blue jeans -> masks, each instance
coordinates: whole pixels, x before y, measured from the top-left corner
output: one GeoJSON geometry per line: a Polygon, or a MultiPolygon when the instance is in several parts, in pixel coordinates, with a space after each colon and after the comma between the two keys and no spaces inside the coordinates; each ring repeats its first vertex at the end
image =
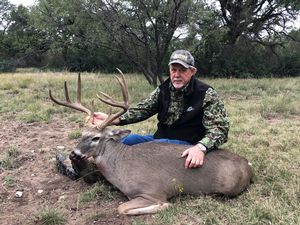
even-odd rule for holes
{"type": "Polygon", "coordinates": [[[127,145],[133,145],[145,142],[153,141],[169,143],[178,144],[183,144],[190,145],[192,144],[186,141],[177,140],[173,139],[156,139],[152,136],[154,135],[144,135],[134,134],[130,134],[121,140],[121,142],[127,145]]]}

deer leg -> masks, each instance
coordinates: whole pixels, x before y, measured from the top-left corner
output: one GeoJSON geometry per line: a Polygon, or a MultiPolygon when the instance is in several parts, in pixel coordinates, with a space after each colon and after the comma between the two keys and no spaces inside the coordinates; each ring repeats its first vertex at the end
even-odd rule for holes
{"type": "Polygon", "coordinates": [[[104,178],[101,173],[97,171],[97,167],[95,163],[89,160],[80,160],[76,159],[71,156],[70,159],[72,166],[67,165],[65,162],[65,156],[60,153],[56,155],[56,167],[58,172],[68,177],[72,180],[76,180],[82,177],[85,182],[90,183],[95,183],[95,182],[104,180],[104,178]]]}
{"type": "Polygon", "coordinates": [[[70,154],[70,158],[72,165],[72,167],[79,177],[82,177],[85,182],[90,183],[94,183],[101,180],[104,180],[104,178],[101,173],[97,170],[97,168],[96,164],[92,161],[88,160],[78,160],[71,157],[71,155],[70,154]]]}
{"type": "Polygon", "coordinates": [[[146,195],[142,195],[135,198],[125,203],[121,204],[118,208],[118,210],[119,214],[132,215],[152,214],[156,213],[169,207],[169,203],[158,200],[146,195]]]}
{"type": "Polygon", "coordinates": [[[62,154],[57,154],[56,157],[56,167],[58,172],[70,178],[71,180],[75,180],[79,178],[80,176],[71,166],[67,166],[64,161],[65,161],[65,156],[62,154]]]}

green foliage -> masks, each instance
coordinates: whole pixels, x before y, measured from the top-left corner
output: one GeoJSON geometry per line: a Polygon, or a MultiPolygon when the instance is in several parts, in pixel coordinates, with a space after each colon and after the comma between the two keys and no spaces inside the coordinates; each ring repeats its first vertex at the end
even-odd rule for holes
{"type": "Polygon", "coordinates": [[[267,2],[265,7],[261,7],[260,3],[237,3],[231,0],[225,5],[221,1],[207,2],[199,0],[191,1],[148,1],[144,0],[134,1],[122,1],[40,0],[34,7],[14,6],[6,0],[0,3],[0,72],[10,72],[22,67],[30,68],[35,67],[45,70],[91,71],[114,72],[117,66],[125,72],[142,72],[147,81],[154,86],[168,73],[168,61],[171,51],[180,48],[188,49],[194,54],[199,74],[214,77],[231,77],[248,78],[269,76],[300,76],[299,30],[290,31],[287,26],[299,12],[299,2],[295,0],[275,1],[267,2]],[[221,13],[220,8],[227,12],[221,13]],[[277,27],[282,27],[280,33],[277,27]]]}
{"type": "Polygon", "coordinates": [[[10,11],[9,20],[9,26],[4,33],[3,37],[0,41],[0,58],[8,59],[12,62],[6,62],[7,68],[14,71],[14,67],[35,66],[40,63],[41,58],[41,53],[43,53],[48,49],[48,45],[46,42],[47,38],[44,36],[45,34],[42,30],[38,30],[32,25],[31,18],[31,13],[29,9],[21,5],[17,6],[19,7],[15,7],[10,11]]]}
{"type": "Polygon", "coordinates": [[[3,72],[14,72],[16,68],[15,67],[15,66],[11,60],[4,60],[0,58],[0,73],[3,72]]]}
{"type": "Polygon", "coordinates": [[[299,42],[300,38],[300,29],[296,30],[291,31],[289,35],[295,40],[298,40],[296,41],[292,41],[289,39],[285,38],[285,45],[279,48],[278,49],[279,60],[275,68],[274,74],[276,72],[282,75],[288,74],[292,76],[299,76],[300,72],[300,46],[299,42]]]}
{"type": "Polygon", "coordinates": [[[67,220],[65,218],[64,214],[58,210],[53,208],[48,208],[48,207],[41,210],[40,211],[36,216],[37,218],[37,224],[40,225],[60,225],[67,224],[67,220]]]}

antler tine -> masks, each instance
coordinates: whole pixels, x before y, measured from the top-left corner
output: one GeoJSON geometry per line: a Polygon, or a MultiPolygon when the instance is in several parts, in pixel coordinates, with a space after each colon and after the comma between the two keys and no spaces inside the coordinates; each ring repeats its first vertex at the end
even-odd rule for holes
{"type": "Polygon", "coordinates": [[[117,69],[121,74],[121,78],[117,76],[115,76],[117,80],[121,87],[123,98],[123,102],[119,102],[114,100],[108,95],[106,93],[100,92],[105,98],[100,97],[102,96],[97,95],[98,98],[103,102],[111,106],[121,108],[121,110],[114,114],[111,113],[111,109],[108,116],[104,122],[97,127],[100,130],[102,130],[109,125],[117,118],[128,110],[129,106],[128,101],[129,98],[128,89],[124,75],[121,70],[117,69]]]}
{"type": "MultiPolygon", "coordinates": [[[[119,72],[121,75],[122,80],[117,76],[115,76],[117,79],[119,83],[122,87],[122,91],[123,99],[127,99],[128,101],[129,97],[127,83],[126,83],[124,74],[123,73],[119,68],[116,68],[119,72]]],[[[127,103],[128,105],[128,102],[127,103]]]]}
{"type": "Polygon", "coordinates": [[[66,102],[64,102],[53,97],[52,94],[51,90],[49,90],[49,96],[52,101],[59,105],[60,105],[74,109],[79,111],[84,112],[88,114],[88,116],[92,116],[93,112],[93,110],[91,110],[81,105],[81,82],[80,73],[78,74],[77,91],[77,102],[72,103],[70,100],[68,90],[67,83],[65,80],[64,86],[64,90],[65,94],[66,102]]]}
{"type": "Polygon", "coordinates": [[[105,93],[101,92],[98,92],[106,98],[101,97],[98,93],[97,96],[99,99],[101,101],[109,105],[116,107],[124,108],[126,109],[128,108],[126,103],[125,105],[124,102],[120,102],[112,99],[110,96],[105,93]]]}
{"type": "Polygon", "coordinates": [[[121,102],[114,100],[107,94],[103,92],[98,92],[106,98],[104,98],[98,95],[97,96],[101,101],[109,105],[116,107],[120,107],[125,109],[126,110],[127,110],[129,106],[128,101],[129,97],[127,83],[126,85],[125,77],[121,70],[118,69],[118,70],[121,74],[121,78],[117,76],[115,76],[115,77],[120,85],[121,87],[123,98],[123,102],[121,102]]]}
{"type": "Polygon", "coordinates": [[[65,97],[67,102],[70,103],[70,100],[68,92],[67,82],[65,80],[64,83],[64,87],[65,97]]]}

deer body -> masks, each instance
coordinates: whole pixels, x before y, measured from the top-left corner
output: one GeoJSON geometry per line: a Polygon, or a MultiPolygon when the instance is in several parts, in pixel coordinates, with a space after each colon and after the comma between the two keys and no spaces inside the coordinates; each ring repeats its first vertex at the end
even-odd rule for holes
{"type": "Polygon", "coordinates": [[[130,201],[119,206],[119,213],[124,214],[137,214],[154,213],[169,206],[166,199],[181,193],[196,194],[222,194],[226,196],[234,196],[239,194],[249,185],[251,176],[251,169],[246,159],[228,151],[224,150],[217,150],[207,153],[204,164],[201,168],[193,169],[188,169],[184,168],[184,158],[181,157],[182,152],[190,146],[186,145],[180,145],[156,142],[150,142],[129,146],[123,144],[109,137],[99,137],[99,134],[83,136],[81,141],[77,146],[73,153],[83,158],[94,157],[97,167],[105,178],[127,196],[132,201],[130,201]]]}

